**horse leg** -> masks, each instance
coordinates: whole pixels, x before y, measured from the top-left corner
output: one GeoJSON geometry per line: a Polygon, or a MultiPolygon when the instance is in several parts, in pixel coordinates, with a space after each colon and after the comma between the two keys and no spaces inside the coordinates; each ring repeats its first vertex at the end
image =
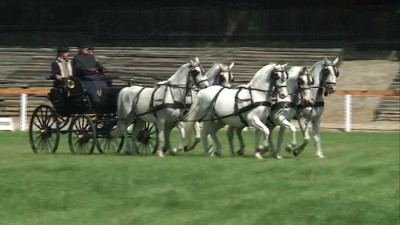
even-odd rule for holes
{"type": "Polygon", "coordinates": [[[170,141],[170,135],[172,130],[174,126],[175,125],[168,125],[167,127],[166,125],[165,138],[165,145],[163,149],[164,154],[165,153],[169,150],[169,153],[173,155],[177,154],[176,153],[176,148],[171,150],[170,141]]]}
{"type": "Polygon", "coordinates": [[[280,159],[282,158],[281,154],[280,154],[284,136],[284,133],[287,127],[290,130],[291,134],[291,143],[287,146],[296,146],[296,127],[286,119],[285,119],[281,121],[281,122],[279,134],[277,147],[276,152],[276,158],[280,159]]]}
{"type": "Polygon", "coordinates": [[[238,152],[237,150],[238,155],[244,155],[245,150],[245,146],[243,138],[242,133],[243,128],[236,128],[235,130],[239,141],[239,147],[240,145],[238,152]]]}
{"type": "Polygon", "coordinates": [[[191,149],[194,149],[200,141],[201,138],[200,135],[201,137],[200,132],[200,123],[198,122],[197,121],[194,127],[195,133],[195,140],[191,147],[191,149]]]}
{"type": "Polygon", "coordinates": [[[165,134],[166,122],[164,119],[160,119],[156,124],[157,130],[157,147],[156,154],[161,157],[164,157],[164,153],[163,151],[165,147],[165,134]]]}
{"type": "Polygon", "coordinates": [[[145,122],[139,119],[137,119],[133,125],[131,136],[132,145],[133,149],[133,154],[135,155],[139,155],[138,142],[138,136],[141,130],[144,128],[145,122]]]}
{"type": "Polygon", "coordinates": [[[215,127],[212,127],[215,129],[211,129],[210,135],[213,141],[214,147],[215,147],[214,156],[221,156],[221,145],[218,138],[217,133],[217,132],[219,129],[215,127]]]}
{"type": "Polygon", "coordinates": [[[269,144],[269,137],[270,131],[258,117],[254,117],[256,118],[253,118],[253,126],[257,129],[256,132],[256,138],[255,142],[257,147],[256,148],[255,153],[255,157],[258,159],[263,159],[262,153],[263,151],[263,149],[268,148],[269,144]],[[260,139],[261,131],[264,135],[264,145],[260,145],[260,139]]]}
{"type": "MultiPolygon", "coordinates": [[[[285,126],[280,126],[279,129],[279,133],[277,141],[277,147],[275,148],[272,147],[273,151],[272,152],[272,156],[276,158],[277,159],[282,159],[281,153],[281,148],[284,136],[284,135],[286,128],[285,126]]],[[[273,134],[269,135],[272,136],[272,135],[273,134]]]]}
{"type": "Polygon", "coordinates": [[[235,154],[234,150],[233,135],[234,128],[232,126],[228,126],[227,134],[228,142],[231,154],[231,156],[234,156],[235,154]]]}
{"type": "Polygon", "coordinates": [[[203,122],[203,129],[201,129],[201,139],[203,147],[204,155],[207,156],[211,154],[212,154],[212,148],[213,147],[209,146],[208,136],[210,132],[209,132],[211,124],[211,122],[206,121],[208,122],[203,122]]]}
{"type": "Polygon", "coordinates": [[[183,125],[183,123],[182,122],[178,122],[176,125],[177,129],[178,128],[181,139],[180,143],[178,147],[179,148],[173,148],[172,151],[176,153],[177,152],[182,150],[183,148],[184,150],[184,141],[186,137],[185,132],[183,125]]]}
{"type": "Polygon", "coordinates": [[[126,154],[130,154],[131,150],[132,150],[131,141],[129,141],[127,128],[126,124],[121,121],[119,121],[115,130],[111,132],[111,136],[114,137],[119,137],[122,133],[122,135],[124,138],[123,144],[122,153],[126,154]]]}
{"type": "Polygon", "coordinates": [[[299,117],[298,123],[303,135],[303,143],[299,146],[293,149],[293,155],[297,157],[297,155],[298,157],[301,153],[309,143],[310,142],[310,138],[308,126],[305,119],[301,117],[300,119],[299,117]]]}
{"type": "Polygon", "coordinates": [[[320,129],[320,118],[316,118],[318,119],[312,120],[313,131],[315,144],[316,150],[316,156],[321,159],[325,157],[324,156],[321,145],[321,141],[319,129],[320,129]]]}
{"type": "Polygon", "coordinates": [[[189,151],[194,149],[201,140],[201,138],[200,123],[198,122],[197,121],[194,125],[195,137],[195,141],[191,144],[190,145],[188,148],[184,148],[185,151],[189,151]]]}
{"type": "Polygon", "coordinates": [[[263,153],[267,152],[271,150],[272,153],[274,149],[275,149],[274,144],[272,140],[273,140],[273,132],[271,132],[275,129],[276,125],[270,123],[266,123],[266,125],[270,132],[269,139],[269,145],[265,147],[264,146],[263,153]]]}

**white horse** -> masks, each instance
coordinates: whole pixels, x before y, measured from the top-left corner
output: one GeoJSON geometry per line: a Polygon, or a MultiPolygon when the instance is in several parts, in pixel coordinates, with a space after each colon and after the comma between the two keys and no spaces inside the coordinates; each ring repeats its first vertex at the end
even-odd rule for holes
{"type": "Polygon", "coordinates": [[[204,152],[207,156],[213,152],[209,150],[208,135],[210,135],[215,145],[215,155],[221,155],[221,146],[217,136],[217,131],[225,125],[241,128],[248,126],[254,127],[258,129],[256,136],[256,151],[255,156],[262,160],[261,149],[268,145],[269,130],[264,124],[270,110],[272,92],[277,91],[280,97],[284,99],[287,95],[286,84],[287,75],[284,69],[285,65],[271,64],[265,66],[258,71],[248,85],[235,89],[229,89],[219,86],[211,86],[199,92],[185,119],[184,125],[187,136],[187,142],[186,146],[190,146],[191,132],[196,121],[203,121],[203,128],[201,131],[201,136],[204,152]],[[259,144],[260,138],[260,130],[264,135],[265,141],[264,146],[259,144]]]}
{"type": "MultiPolygon", "coordinates": [[[[271,110],[266,124],[271,133],[276,126],[281,126],[280,132],[284,132],[285,128],[289,128],[294,138],[296,134],[296,128],[289,122],[297,113],[296,109],[299,107],[306,107],[312,104],[310,85],[313,84],[313,80],[309,71],[306,67],[297,66],[289,68],[288,72],[287,88],[288,95],[285,99],[277,98],[271,108],[271,110]]],[[[227,132],[231,154],[235,156],[233,140],[233,131],[236,131],[239,141],[240,148],[237,152],[238,155],[243,155],[245,147],[241,132],[243,129],[235,129],[229,125],[227,132]]],[[[279,152],[282,140],[278,139],[278,147],[276,152],[274,152],[275,157],[280,158],[280,154],[279,152]]],[[[274,149],[272,138],[272,132],[269,138],[270,138],[270,148],[274,149]]],[[[293,138],[294,144],[296,140],[297,139],[293,138]]]]}
{"type": "MultiPolygon", "coordinates": [[[[122,131],[127,138],[126,127],[134,122],[131,136],[132,140],[134,154],[138,154],[137,136],[144,126],[147,121],[156,124],[157,136],[157,148],[156,152],[160,157],[164,156],[164,151],[169,150],[170,146],[169,138],[172,128],[175,127],[177,122],[181,120],[184,113],[187,95],[190,93],[191,85],[193,83],[200,88],[208,87],[209,83],[198,60],[197,56],[194,61],[190,59],[190,62],[183,65],[166,81],[159,82],[156,88],[148,88],[140,86],[133,86],[122,89],[118,98],[118,106],[117,113],[119,120],[116,131],[120,134],[122,131]]],[[[125,145],[125,151],[129,153],[131,150],[130,146],[125,145]]]]}
{"type": "Polygon", "coordinates": [[[272,134],[270,135],[270,139],[271,149],[273,149],[272,154],[275,158],[280,159],[282,158],[281,153],[281,149],[283,138],[284,131],[288,128],[291,132],[292,139],[291,144],[287,145],[291,147],[296,146],[296,128],[290,121],[296,116],[298,108],[305,112],[310,112],[313,104],[313,100],[311,96],[311,86],[315,82],[309,71],[307,67],[295,66],[288,70],[289,77],[287,83],[287,87],[289,95],[286,99],[280,99],[278,98],[276,103],[272,106],[270,114],[267,121],[267,125],[271,132],[276,126],[280,127],[278,139],[278,143],[276,149],[272,144],[272,134]]]}
{"type": "MultiPolygon", "coordinates": [[[[206,76],[211,86],[212,85],[216,85],[228,88],[230,88],[234,78],[233,77],[232,69],[234,65],[233,61],[229,66],[225,64],[221,63],[214,63],[211,68],[207,71],[206,76]]],[[[188,151],[195,148],[195,146],[199,143],[201,138],[200,129],[200,123],[196,123],[194,127],[195,133],[195,140],[191,145],[183,150],[188,151]]],[[[182,141],[183,140],[185,139],[185,132],[182,121],[181,123],[180,121],[177,126],[180,131],[182,141]]],[[[188,105],[192,104],[194,99],[197,95],[197,90],[192,89],[191,95],[191,99],[188,100],[188,105]]],[[[180,146],[178,150],[175,151],[181,150],[184,146],[180,146]]]]}
{"type": "Polygon", "coordinates": [[[304,108],[299,108],[297,111],[297,116],[299,125],[303,132],[304,136],[304,143],[293,150],[293,154],[297,156],[301,153],[309,142],[310,138],[308,131],[308,122],[311,121],[313,130],[316,150],[316,156],[319,158],[324,158],[324,156],[321,145],[320,131],[320,127],[321,117],[323,113],[325,103],[323,98],[335,92],[336,88],[336,79],[339,75],[338,65],[339,59],[338,57],[332,62],[325,57],[324,59],[314,64],[310,69],[311,75],[313,78],[316,85],[311,87],[311,97],[315,100],[311,110],[304,108]]]}

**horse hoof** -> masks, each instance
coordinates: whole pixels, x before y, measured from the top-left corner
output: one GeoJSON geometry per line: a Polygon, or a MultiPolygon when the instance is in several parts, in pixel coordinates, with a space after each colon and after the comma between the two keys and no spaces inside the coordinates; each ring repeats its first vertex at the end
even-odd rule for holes
{"type": "Polygon", "coordinates": [[[244,155],[244,151],[242,150],[238,150],[237,153],[237,155],[242,156],[244,155]]]}
{"type": "Polygon", "coordinates": [[[282,160],[282,157],[279,153],[275,152],[272,154],[273,157],[280,160],[281,158],[282,160]]]}
{"type": "Polygon", "coordinates": [[[287,145],[285,149],[288,153],[292,153],[294,150],[292,149],[294,149],[291,145],[287,145]]]}
{"type": "Polygon", "coordinates": [[[300,153],[301,152],[299,152],[296,150],[295,150],[292,152],[295,157],[298,157],[300,153]]]}
{"type": "Polygon", "coordinates": [[[156,152],[159,157],[165,157],[164,152],[160,150],[156,150],[158,151],[156,152]]]}
{"type": "Polygon", "coordinates": [[[317,154],[317,156],[319,159],[323,159],[325,156],[322,154],[317,154]]]}
{"type": "Polygon", "coordinates": [[[256,158],[262,160],[263,158],[262,154],[260,152],[256,152],[255,155],[256,158]]]}
{"type": "Polygon", "coordinates": [[[169,151],[169,154],[174,156],[177,155],[177,154],[179,150],[180,149],[174,148],[173,149],[169,151]]]}

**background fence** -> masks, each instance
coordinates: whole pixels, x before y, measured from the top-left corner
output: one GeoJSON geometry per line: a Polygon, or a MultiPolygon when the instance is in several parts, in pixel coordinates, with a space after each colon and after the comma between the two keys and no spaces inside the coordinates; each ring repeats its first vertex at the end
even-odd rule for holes
{"type": "MultiPolygon", "coordinates": [[[[371,110],[365,107],[365,100],[379,102],[379,98],[383,96],[392,96],[398,103],[400,100],[400,91],[380,90],[339,90],[333,95],[341,95],[341,97],[336,99],[334,105],[327,104],[326,108],[328,108],[331,112],[323,117],[323,122],[329,123],[328,128],[333,128],[338,129],[343,128],[344,131],[348,132],[352,131],[354,117],[357,124],[356,129],[360,129],[360,123],[363,124],[370,122],[373,116],[371,110]],[[333,111],[336,115],[332,118],[333,111]]],[[[14,122],[18,122],[19,126],[12,126],[18,128],[22,131],[26,130],[28,126],[29,116],[29,111],[33,111],[33,108],[28,111],[28,106],[29,96],[46,96],[50,89],[0,89],[0,96],[4,96],[9,95],[14,96],[19,95],[19,111],[15,114],[18,114],[19,121],[14,122]]],[[[362,129],[400,130],[399,124],[400,118],[400,109],[398,108],[391,113],[395,114],[383,120],[394,121],[392,122],[398,126],[376,127],[364,126],[362,129]]],[[[43,100],[42,104],[50,104],[50,102],[43,100]]],[[[35,97],[31,98],[35,101],[35,97]]]]}

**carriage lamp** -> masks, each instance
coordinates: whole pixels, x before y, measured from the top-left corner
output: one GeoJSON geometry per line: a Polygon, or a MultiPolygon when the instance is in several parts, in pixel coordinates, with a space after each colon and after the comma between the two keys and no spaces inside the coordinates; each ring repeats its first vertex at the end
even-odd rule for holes
{"type": "Polygon", "coordinates": [[[69,79],[67,82],[67,86],[69,89],[73,89],[75,86],[75,82],[73,80],[69,79]]]}

